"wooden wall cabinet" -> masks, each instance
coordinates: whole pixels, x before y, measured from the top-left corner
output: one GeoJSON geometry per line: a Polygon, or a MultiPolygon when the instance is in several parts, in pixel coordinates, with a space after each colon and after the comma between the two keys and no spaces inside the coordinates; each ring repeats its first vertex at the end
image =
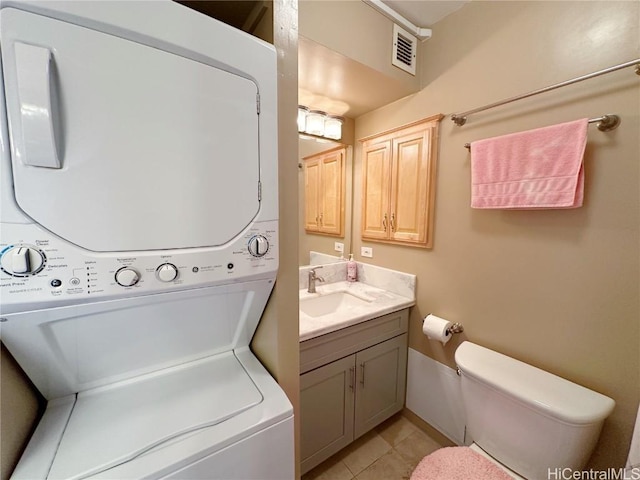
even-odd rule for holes
{"type": "Polygon", "coordinates": [[[436,115],[410,125],[362,139],[362,176],[363,180],[362,201],[362,239],[431,248],[433,239],[433,220],[435,189],[435,173],[437,158],[438,128],[443,115],[436,115]]]}
{"type": "Polygon", "coordinates": [[[305,341],[301,345],[300,411],[301,419],[301,473],[305,473],[371,429],[402,409],[404,405],[406,380],[408,309],[355,325],[355,326],[305,341]]]}
{"type": "Polygon", "coordinates": [[[342,146],[334,149],[304,158],[303,163],[305,183],[305,232],[310,233],[318,233],[337,236],[344,236],[345,200],[345,181],[346,147],[342,146]]]}

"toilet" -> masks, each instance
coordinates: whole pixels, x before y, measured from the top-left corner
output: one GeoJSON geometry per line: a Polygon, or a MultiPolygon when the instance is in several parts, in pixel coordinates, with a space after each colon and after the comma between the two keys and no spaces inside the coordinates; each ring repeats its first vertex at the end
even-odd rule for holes
{"type": "Polygon", "coordinates": [[[413,472],[411,480],[470,478],[479,479],[523,478],[529,480],[539,480],[558,477],[554,472],[582,470],[596,445],[604,421],[614,408],[615,402],[610,398],[537,368],[465,340],[456,350],[455,357],[461,377],[461,387],[466,417],[465,444],[470,447],[453,447],[441,449],[424,458],[413,472]]]}

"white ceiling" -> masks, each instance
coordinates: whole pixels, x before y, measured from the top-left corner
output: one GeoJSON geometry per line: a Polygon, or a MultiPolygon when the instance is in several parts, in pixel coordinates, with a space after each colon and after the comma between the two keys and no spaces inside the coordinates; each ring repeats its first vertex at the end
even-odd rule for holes
{"type": "Polygon", "coordinates": [[[398,13],[403,16],[417,27],[429,27],[460,8],[471,0],[381,0],[398,13]]]}

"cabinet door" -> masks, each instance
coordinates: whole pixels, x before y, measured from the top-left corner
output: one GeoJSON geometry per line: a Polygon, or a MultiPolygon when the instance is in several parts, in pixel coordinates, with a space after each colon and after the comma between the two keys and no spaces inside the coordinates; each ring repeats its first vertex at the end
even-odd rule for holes
{"type": "Polygon", "coordinates": [[[321,165],[318,158],[305,159],[304,168],[305,192],[305,215],[304,222],[305,230],[310,231],[319,231],[319,214],[320,210],[318,201],[319,195],[320,173],[321,165]]]}
{"type": "Polygon", "coordinates": [[[390,238],[397,241],[417,243],[425,243],[427,232],[427,206],[430,158],[430,146],[428,130],[421,129],[398,137],[393,140],[393,150],[390,219],[390,238]]]}
{"type": "Polygon", "coordinates": [[[346,446],[353,440],[354,416],[354,380],[355,355],[351,355],[300,376],[301,388],[300,400],[301,430],[301,473],[306,472],[346,446]]]}
{"type": "Polygon", "coordinates": [[[357,438],[402,409],[404,404],[405,396],[407,353],[407,333],[357,353],[356,358],[357,381],[355,415],[355,438],[357,438]]]}
{"type": "Polygon", "coordinates": [[[389,195],[391,151],[391,141],[368,143],[363,144],[363,156],[362,165],[363,187],[362,200],[363,204],[362,215],[362,237],[370,239],[388,239],[390,227],[389,208],[389,195]]]}
{"type": "Polygon", "coordinates": [[[320,211],[320,232],[336,235],[342,235],[343,231],[344,217],[344,192],[345,184],[344,180],[345,162],[345,148],[325,154],[321,159],[321,168],[320,191],[319,202],[321,206],[320,211]]]}
{"type": "Polygon", "coordinates": [[[345,203],[346,147],[341,147],[304,158],[305,196],[304,200],[305,222],[305,231],[312,233],[322,233],[330,235],[342,236],[344,231],[345,203]]]}

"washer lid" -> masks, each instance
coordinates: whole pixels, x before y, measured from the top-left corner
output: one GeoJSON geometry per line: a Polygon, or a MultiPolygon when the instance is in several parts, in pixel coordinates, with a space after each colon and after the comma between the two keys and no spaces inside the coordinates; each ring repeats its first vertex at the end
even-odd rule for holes
{"type": "Polygon", "coordinates": [[[218,424],[262,402],[263,396],[241,365],[233,353],[229,352],[214,357],[111,386],[80,393],[68,423],[49,474],[49,478],[81,479],[93,475],[130,460],[153,448],[182,435],[210,426],[218,424]]]}
{"type": "Polygon", "coordinates": [[[613,411],[615,403],[611,398],[515,359],[467,341],[465,341],[455,351],[455,360],[463,375],[474,379],[525,404],[534,410],[563,422],[576,425],[592,424],[603,420],[613,411]]]}

